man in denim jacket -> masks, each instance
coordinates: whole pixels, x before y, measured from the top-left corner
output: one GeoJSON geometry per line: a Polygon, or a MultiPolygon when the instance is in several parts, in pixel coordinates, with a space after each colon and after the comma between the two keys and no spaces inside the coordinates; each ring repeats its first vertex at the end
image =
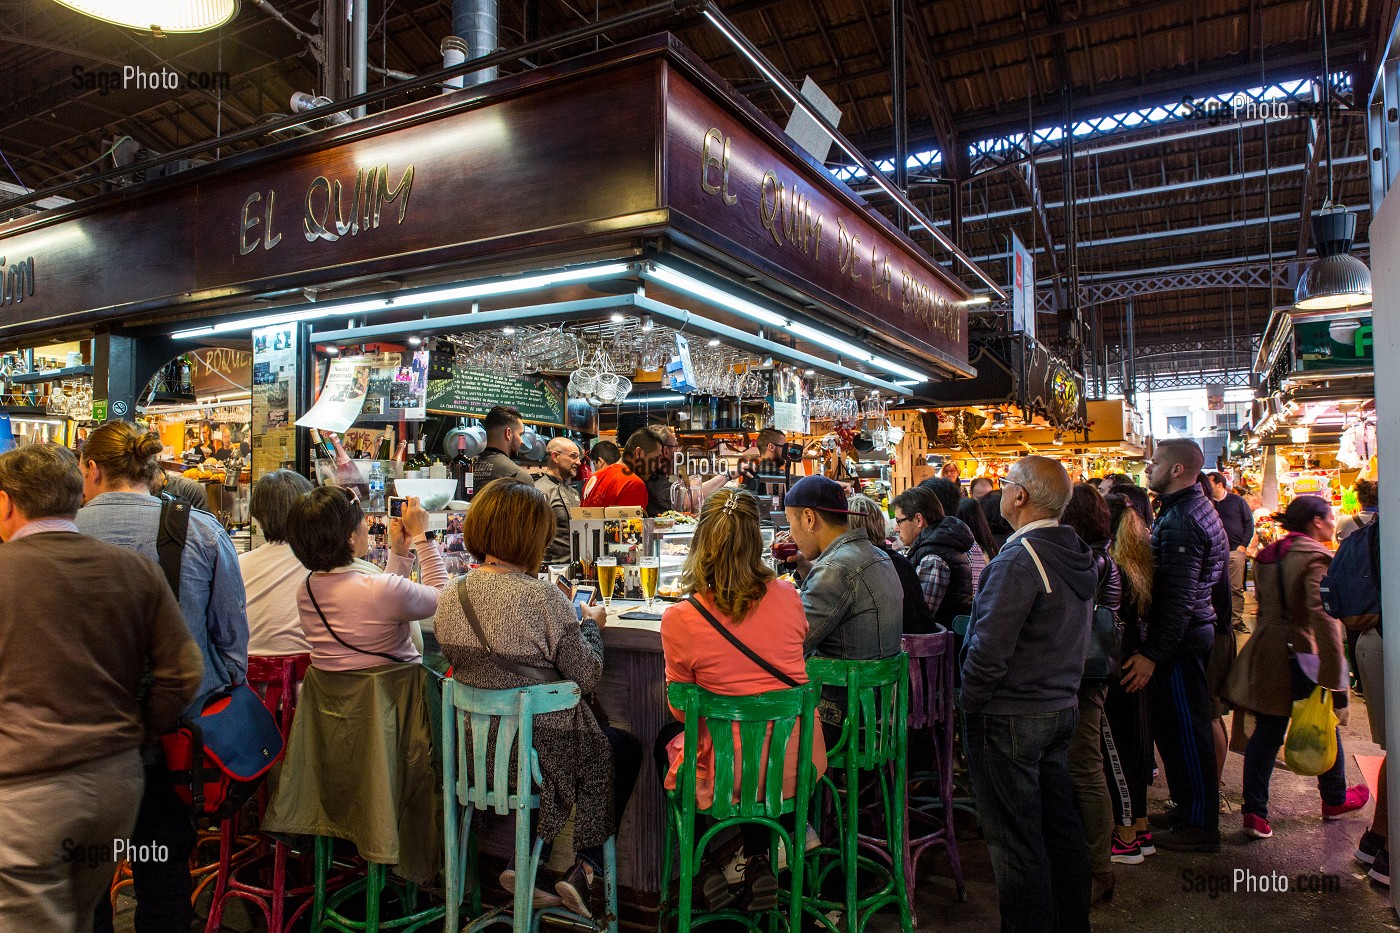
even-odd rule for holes
{"type": "MultiPolygon", "coordinates": [[[[805,476],[790,487],[784,501],[791,536],[810,566],[801,580],[800,589],[809,629],[805,644],[806,654],[845,660],[870,660],[892,657],[900,652],[903,621],[903,590],[896,570],[888,555],[872,544],[864,531],[849,529],[847,499],[840,485],[826,476],[805,476]]],[[[838,721],[844,714],[844,696],[825,690],[821,709],[827,721],[838,721]]]]}

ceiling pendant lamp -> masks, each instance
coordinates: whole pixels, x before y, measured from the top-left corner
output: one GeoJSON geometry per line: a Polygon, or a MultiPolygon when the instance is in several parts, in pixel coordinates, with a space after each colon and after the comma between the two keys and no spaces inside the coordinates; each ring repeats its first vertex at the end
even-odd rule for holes
{"type": "Polygon", "coordinates": [[[1295,290],[1295,307],[1301,310],[1339,310],[1371,303],[1372,297],[1371,273],[1365,263],[1350,254],[1356,228],[1356,216],[1333,200],[1334,188],[1331,136],[1331,87],[1328,42],[1327,0],[1320,0],[1320,23],[1322,43],[1322,109],[1327,165],[1327,200],[1311,220],[1313,237],[1318,258],[1303,271],[1295,290]]]}
{"type": "Polygon", "coordinates": [[[151,32],[157,35],[172,33],[198,33],[221,27],[238,13],[239,0],[55,0],[60,4],[79,13],[119,26],[151,32]]]}
{"type": "Polygon", "coordinates": [[[1318,258],[1303,270],[1295,290],[1295,306],[1302,310],[1338,310],[1372,303],[1371,273],[1366,264],[1350,253],[1356,227],[1356,216],[1342,206],[1325,205],[1312,219],[1312,227],[1318,258]]]}

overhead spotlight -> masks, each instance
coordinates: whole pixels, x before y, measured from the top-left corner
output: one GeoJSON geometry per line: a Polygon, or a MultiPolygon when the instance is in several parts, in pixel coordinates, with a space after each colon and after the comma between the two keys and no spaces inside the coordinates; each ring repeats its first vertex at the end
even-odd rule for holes
{"type": "Polygon", "coordinates": [[[707,344],[710,347],[718,347],[721,342],[718,338],[711,338],[707,344]]]}
{"type": "Polygon", "coordinates": [[[516,332],[516,328],[508,326],[502,328],[502,333],[508,336],[514,335],[516,332]]]}
{"type": "Polygon", "coordinates": [[[610,318],[613,323],[622,323],[626,321],[626,315],[620,312],[614,312],[610,318]]]}
{"type": "Polygon", "coordinates": [[[645,332],[651,332],[654,328],[654,322],[652,316],[649,314],[644,314],[641,319],[641,329],[645,332]]]}
{"type": "Polygon", "coordinates": [[[422,341],[421,337],[415,335],[408,338],[408,342],[410,346],[417,346],[421,345],[422,341]]]}
{"type": "Polygon", "coordinates": [[[812,376],[816,375],[816,370],[811,368],[805,369],[804,375],[808,376],[812,376]]]}
{"type": "Polygon", "coordinates": [[[1005,413],[998,411],[993,414],[991,429],[994,430],[1004,430],[1006,426],[1005,413]]]}
{"type": "Polygon", "coordinates": [[[339,347],[334,345],[330,345],[326,347],[325,351],[328,356],[338,356],[341,352],[339,347]]]}

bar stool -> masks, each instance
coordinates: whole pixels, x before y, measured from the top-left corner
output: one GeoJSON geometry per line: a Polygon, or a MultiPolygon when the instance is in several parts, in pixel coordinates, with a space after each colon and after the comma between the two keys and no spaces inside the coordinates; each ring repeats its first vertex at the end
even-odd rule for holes
{"type": "Polygon", "coordinates": [[[910,836],[905,856],[907,889],[914,890],[919,858],[929,849],[940,846],[946,850],[960,902],[967,898],[954,827],[953,784],[952,774],[954,733],[956,719],[953,684],[953,632],[947,631],[934,634],[903,635],[903,649],[909,657],[910,695],[909,732],[926,734],[934,755],[932,773],[910,775],[910,784],[936,783],[936,795],[929,799],[909,799],[906,809],[906,822],[910,836]],[[915,836],[915,822],[935,826],[932,831],[915,836]]]}
{"type": "MultiPolygon", "coordinates": [[[[761,929],[753,915],[725,909],[694,918],[693,891],[696,871],[712,838],[729,827],[744,823],[758,824],[770,829],[775,844],[769,852],[771,865],[778,866],[777,842],[789,853],[803,853],[812,790],[817,777],[812,760],[818,687],[813,684],[751,696],[734,697],[712,694],[692,684],[672,683],[668,688],[669,705],[683,713],[685,727],[682,757],[674,790],[667,790],[667,819],[662,872],[661,923],[666,921],[671,883],[673,848],[679,846],[679,884],[676,909],[678,933],[689,933],[692,927],[716,920],[737,921],[756,933],[761,929]],[[697,766],[702,723],[713,746],[713,782],[711,803],[703,807],[697,799],[697,766]],[[794,796],[784,796],[788,775],[787,752],[794,738],[798,744],[794,796]],[[714,822],[696,837],[698,816],[708,817],[714,822]],[[790,833],[778,820],[791,815],[795,831],[790,833]]],[[[779,917],[800,918],[803,904],[805,858],[789,858],[788,906],[762,912],[775,922],[779,917]]]]}
{"type": "MultiPolygon", "coordinates": [[[[314,885],[310,880],[291,888],[287,888],[287,866],[292,850],[283,840],[261,837],[254,856],[240,859],[233,851],[234,840],[238,838],[242,813],[237,813],[222,822],[219,871],[205,929],[207,933],[216,933],[221,928],[224,911],[230,898],[242,899],[256,906],[262,912],[269,933],[284,933],[313,904],[314,885]],[[286,914],[287,898],[303,899],[290,915],[286,914]]],[[[296,710],[298,687],[310,665],[310,653],[275,656],[250,656],[248,660],[248,682],[260,695],[266,708],[276,717],[284,740],[289,739],[296,710]]],[[[267,784],[259,790],[257,818],[261,822],[268,796],[267,784]]],[[[352,875],[347,871],[329,881],[336,888],[349,881],[352,875]]]]}
{"type": "Polygon", "coordinates": [[[857,661],[811,658],[807,662],[808,677],[821,688],[840,688],[846,691],[846,707],[838,740],[828,748],[829,770],[817,785],[829,795],[839,849],[823,847],[808,852],[808,872],[813,894],[804,897],[805,914],[835,933],[837,926],[828,913],[843,911],[849,933],[861,933],[875,912],[892,903],[898,908],[902,933],[911,933],[912,918],[905,862],[908,834],[906,822],[909,660],[903,652],[888,659],[857,661]],[[858,833],[861,795],[877,793],[883,838],[858,833]],[[844,890],[841,901],[826,898],[823,887],[833,871],[839,872],[844,890]],[[858,895],[858,874],[874,875],[879,881],[858,895]],[[877,853],[877,859],[860,854],[860,849],[877,853]],[[842,787],[832,778],[839,773],[844,779],[842,787]]]}
{"type": "Polygon", "coordinates": [[[414,931],[441,921],[443,907],[418,908],[418,886],[436,878],[441,865],[441,823],[428,706],[430,671],[416,663],[391,663],[357,671],[331,672],[312,666],[306,671],[278,785],[269,802],[264,820],[265,832],[314,836],[315,853],[311,931],[414,931]],[[352,842],[367,866],[334,891],[334,838],[352,842]],[[403,908],[398,917],[382,919],[382,903],[386,889],[396,895],[403,908]],[[354,898],[363,898],[364,920],[353,919],[340,912],[354,898]],[[392,864],[404,881],[390,880],[387,870],[392,864]],[[353,768],[343,757],[353,750],[353,768]]]}
{"type": "Polygon", "coordinates": [[[575,708],[581,699],[578,685],[570,680],[503,690],[485,690],[446,680],[443,685],[442,749],[446,902],[444,930],[457,933],[469,869],[472,877],[471,913],[475,918],[462,932],[470,933],[494,924],[509,924],[516,933],[535,933],[543,917],[556,917],[575,927],[617,933],[617,905],[615,837],[605,841],[603,870],[606,917],[602,925],[560,907],[534,909],[533,894],[544,842],[536,836],[531,847],[530,812],[541,805],[536,788],[543,780],[533,742],[534,716],[575,708]],[[512,903],[483,914],[473,829],[473,812],[488,810],[515,816],[514,856],[517,873],[512,903]],[[487,749],[493,743],[494,755],[488,764],[487,749]]]}

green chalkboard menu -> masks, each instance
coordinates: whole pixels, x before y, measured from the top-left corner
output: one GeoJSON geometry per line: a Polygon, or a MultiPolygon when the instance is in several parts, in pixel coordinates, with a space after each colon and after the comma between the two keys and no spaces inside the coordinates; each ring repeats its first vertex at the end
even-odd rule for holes
{"type": "Polygon", "coordinates": [[[457,367],[451,379],[429,381],[426,408],[433,413],[482,417],[495,405],[508,405],[518,409],[523,419],[529,422],[559,426],[565,425],[566,393],[562,380],[541,376],[508,376],[457,367]]]}

